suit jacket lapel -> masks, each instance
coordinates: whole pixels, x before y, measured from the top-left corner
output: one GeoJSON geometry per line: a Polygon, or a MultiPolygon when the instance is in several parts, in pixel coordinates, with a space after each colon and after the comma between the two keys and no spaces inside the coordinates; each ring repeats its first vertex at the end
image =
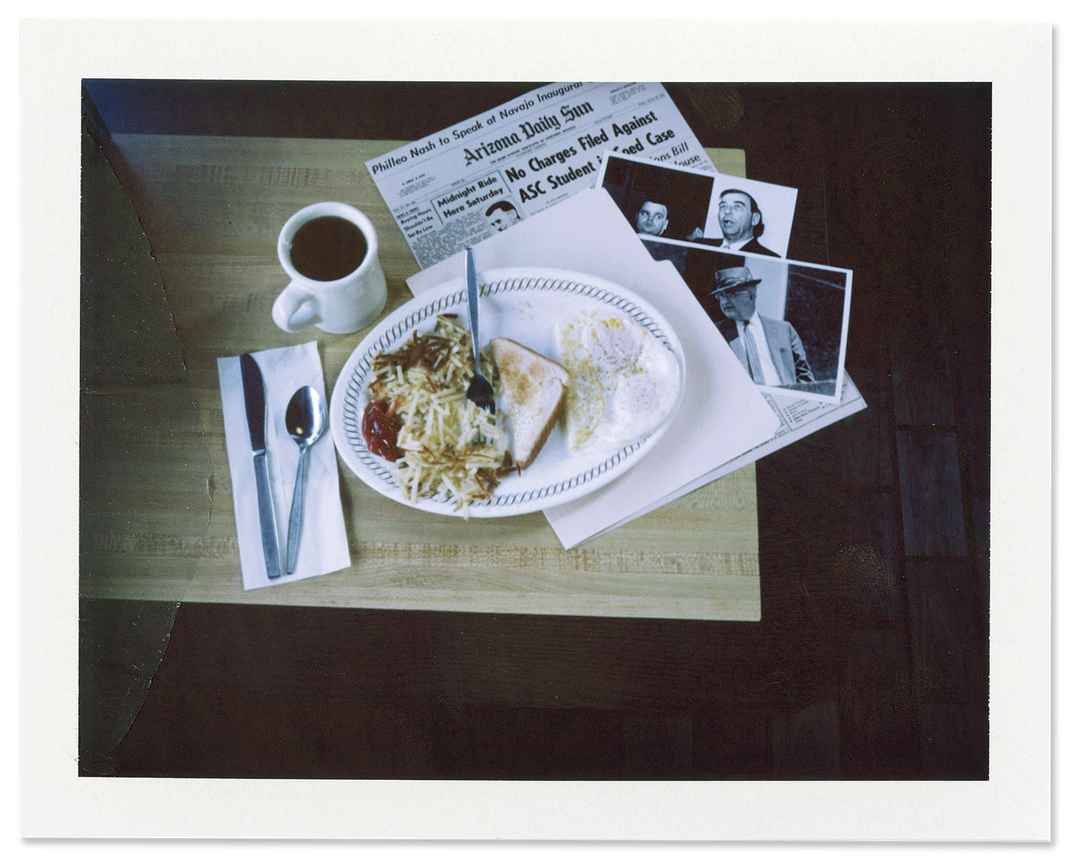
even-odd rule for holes
{"type": "Polygon", "coordinates": [[[795,381],[796,375],[790,340],[787,329],[784,323],[761,316],[760,318],[764,327],[764,334],[767,338],[772,356],[776,363],[779,374],[783,380],[795,381]]]}

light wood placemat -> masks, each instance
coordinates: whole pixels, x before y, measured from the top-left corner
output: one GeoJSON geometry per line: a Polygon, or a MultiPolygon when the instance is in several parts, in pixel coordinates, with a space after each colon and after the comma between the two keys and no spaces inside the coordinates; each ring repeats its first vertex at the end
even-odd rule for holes
{"type": "MultiPolygon", "coordinates": [[[[141,416],[135,429],[121,410],[102,410],[91,430],[120,440],[94,471],[95,491],[83,504],[83,597],[486,612],[736,620],[759,620],[760,608],[755,472],[748,466],[580,547],[564,551],[542,514],[470,522],[423,513],[391,502],[365,486],[339,461],[341,493],[353,565],[346,571],[247,592],[242,587],[216,365],[217,357],[318,339],[328,392],[363,334],[329,336],[316,329],[293,335],[279,331],[271,321],[271,305],[287,281],[274,253],[278,231],[289,215],[308,203],[330,199],[349,202],[366,212],[380,230],[381,258],[391,292],[386,313],[411,298],[404,282],[418,267],[363,163],[398,147],[402,142],[116,135],[117,172],[129,193],[159,270],[187,370],[186,382],[162,381],[121,392],[141,416]]],[[[745,175],[741,150],[707,150],[721,173],[745,175]]]]}

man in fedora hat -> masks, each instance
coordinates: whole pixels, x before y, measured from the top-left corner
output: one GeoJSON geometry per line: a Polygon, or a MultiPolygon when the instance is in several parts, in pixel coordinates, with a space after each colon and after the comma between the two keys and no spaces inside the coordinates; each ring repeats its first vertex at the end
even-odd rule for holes
{"type": "Polygon", "coordinates": [[[754,277],[748,267],[738,266],[718,269],[715,274],[715,287],[710,294],[718,299],[722,312],[728,318],[715,323],[738,358],[757,384],[772,386],[780,386],[815,381],[800,338],[791,323],[760,316],[756,311],[757,286],[762,280],[754,277]]]}

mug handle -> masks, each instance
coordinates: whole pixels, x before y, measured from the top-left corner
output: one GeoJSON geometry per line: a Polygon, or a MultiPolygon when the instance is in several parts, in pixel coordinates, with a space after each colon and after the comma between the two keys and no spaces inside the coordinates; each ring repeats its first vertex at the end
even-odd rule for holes
{"type": "Polygon", "coordinates": [[[273,319],[277,326],[287,332],[297,332],[321,320],[319,312],[319,304],[316,297],[302,289],[297,282],[293,281],[279,294],[273,305],[272,313],[273,319]]]}

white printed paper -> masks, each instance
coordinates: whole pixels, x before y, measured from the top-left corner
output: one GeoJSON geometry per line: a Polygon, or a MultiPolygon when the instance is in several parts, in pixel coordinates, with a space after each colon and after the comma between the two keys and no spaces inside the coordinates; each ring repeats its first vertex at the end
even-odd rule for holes
{"type": "Polygon", "coordinates": [[[603,151],[617,152],[717,173],[716,168],[661,83],[579,83],[551,84],[365,163],[419,265],[423,270],[577,193],[595,186],[603,151]]]}

